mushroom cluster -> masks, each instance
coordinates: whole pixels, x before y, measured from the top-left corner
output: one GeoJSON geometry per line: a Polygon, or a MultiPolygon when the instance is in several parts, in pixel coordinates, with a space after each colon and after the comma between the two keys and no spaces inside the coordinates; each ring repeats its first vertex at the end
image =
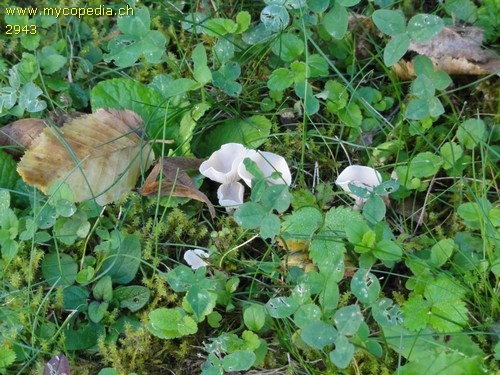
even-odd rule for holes
{"type": "Polygon", "coordinates": [[[201,174],[216,182],[221,184],[217,191],[217,195],[220,205],[229,208],[236,208],[243,203],[244,185],[238,181],[243,180],[248,187],[252,187],[252,178],[254,177],[246,168],[243,162],[246,157],[254,161],[268,181],[274,184],[285,184],[290,185],[292,180],[290,170],[286,161],[282,156],[269,152],[254,150],[249,149],[242,145],[237,143],[229,143],[221,146],[221,148],[213,153],[208,160],[202,163],[199,169],[201,174]],[[281,178],[269,178],[275,172],[281,173],[281,178]]]}

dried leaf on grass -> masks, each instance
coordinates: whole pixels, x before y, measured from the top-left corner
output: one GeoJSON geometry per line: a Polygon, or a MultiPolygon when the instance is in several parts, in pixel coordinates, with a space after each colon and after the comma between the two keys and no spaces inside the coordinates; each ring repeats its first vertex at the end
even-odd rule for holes
{"type": "Polygon", "coordinates": [[[206,195],[199,191],[192,179],[185,171],[190,169],[198,170],[203,160],[191,158],[177,157],[166,157],[159,160],[148,176],[139,192],[144,196],[156,196],[160,190],[160,196],[166,196],[170,195],[174,197],[181,197],[193,199],[203,202],[208,206],[212,218],[216,217],[214,207],[206,195]],[[160,171],[162,172],[160,177],[160,171]]]}
{"type": "MultiPolygon", "coordinates": [[[[428,57],[432,60],[437,69],[445,71],[449,74],[472,75],[485,75],[495,73],[499,74],[500,64],[500,60],[496,55],[491,52],[481,48],[481,44],[483,40],[483,30],[476,27],[445,27],[436,37],[428,41],[421,43],[410,42],[409,50],[428,57]]],[[[408,61],[402,60],[393,67],[397,75],[404,79],[414,77],[413,61],[408,61]]]]}
{"type": "Polygon", "coordinates": [[[3,150],[15,156],[21,156],[26,149],[32,146],[45,127],[45,123],[43,119],[27,118],[29,119],[21,119],[0,128],[0,146],[7,146],[3,150]]]}
{"type": "Polygon", "coordinates": [[[73,190],[76,202],[86,200],[95,197],[98,204],[105,205],[121,197],[121,195],[134,187],[141,172],[151,164],[153,154],[150,146],[144,142],[142,135],[143,121],[136,113],[128,110],[99,109],[96,113],[76,118],[59,129],[55,127],[46,127],[18,164],[18,172],[26,183],[36,187],[47,194],[54,183],[66,182],[73,190]]]}

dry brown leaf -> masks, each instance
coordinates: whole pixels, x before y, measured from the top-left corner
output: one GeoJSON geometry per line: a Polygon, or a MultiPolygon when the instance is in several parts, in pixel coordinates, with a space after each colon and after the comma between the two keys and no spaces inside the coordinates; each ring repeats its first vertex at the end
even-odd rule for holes
{"type": "MultiPolygon", "coordinates": [[[[425,56],[429,57],[437,69],[444,71],[452,75],[485,75],[495,73],[499,74],[500,66],[500,59],[492,53],[481,48],[481,44],[483,40],[483,30],[476,27],[445,27],[436,37],[428,41],[421,43],[416,43],[412,41],[409,46],[409,50],[425,56]]],[[[409,79],[415,76],[413,65],[413,61],[408,61],[402,60],[392,68],[401,79],[409,79]]]]}
{"type": "Polygon", "coordinates": [[[212,218],[216,217],[214,207],[206,195],[201,192],[196,186],[191,178],[185,171],[189,169],[198,169],[203,160],[191,158],[179,157],[166,157],[162,159],[159,159],[142,186],[139,191],[144,196],[156,196],[160,190],[160,196],[166,196],[170,195],[174,197],[181,197],[193,199],[203,202],[208,206],[212,218]],[[160,177],[160,171],[162,171],[162,175],[160,177]]]}
{"type": "Polygon", "coordinates": [[[6,146],[4,150],[15,156],[21,156],[27,148],[31,147],[46,126],[43,119],[27,118],[29,119],[21,119],[0,128],[0,146],[6,146]]]}
{"type": "Polygon", "coordinates": [[[134,187],[142,169],[148,167],[152,161],[152,151],[150,146],[143,141],[142,133],[143,121],[135,112],[127,110],[100,109],[96,113],[79,117],[61,127],[46,127],[33,146],[24,155],[18,165],[18,172],[26,183],[36,187],[47,194],[54,183],[63,181],[72,188],[77,202],[95,197],[98,204],[105,205],[121,197],[121,195],[134,187]]]}

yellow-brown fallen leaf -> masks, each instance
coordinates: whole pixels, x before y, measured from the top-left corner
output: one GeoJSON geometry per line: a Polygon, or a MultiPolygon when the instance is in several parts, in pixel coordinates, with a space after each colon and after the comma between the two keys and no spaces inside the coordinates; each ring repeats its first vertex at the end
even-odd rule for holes
{"type": "Polygon", "coordinates": [[[27,118],[29,119],[21,119],[0,128],[0,146],[5,146],[4,150],[15,156],[21,156],[27,148],[31,147],[44,129],[46,125],[43,119],[27,118]]]}
{"type": "Polygon", "coordinates": [[[166,196],[170,195],[174,197],[181,197],[193,199],[203,202],[208,206],[212,218],[216,217],[214,207],[206,195],[199,190],[191,178],[185,171],[189,169],[198,170],[203,160],[193,158],[177,157],[166,157],[159,160],[153,168],[139,191],[144,196],[157,196],[159,191],[161,196],[166,196]],[[162,172],[160,177],[160,170],[162,172]]]}
{"type": "Polygon", "coordinates": [[[151,148],[142,137],[143,120],[134,112],[127,110],[100,109],[96,113],[75,118],[60,128],[54,127],[46,127],[29,150],[23,156],[18,165],[18,172],[26,183],[36,187],[47,194],[55,183],[65,182],[72,188],[76,202],[95,198],[98,204],[104,205],[116,200],[135,186],[140,173],[150,165],[153,157],[151,148]]]}
{"type": "MultiPolygon", "coordinates": [[[[425,56],[429,57],[437,69],[444,71],[452,75],[485,75],[495,73],[500,74],[500,59],[493,53],[481,48],[481,44],[483,40],[483,30],[476,27],[445,27],[436,37],[428,41],[421,43],[416,43],[412,41],[409,46],[409,50],[425,56]]],[[[400,60],[393,68],[397,75],[403,79],[409,79],[415,76],[413,65],[413,61],[400,60]]]]}

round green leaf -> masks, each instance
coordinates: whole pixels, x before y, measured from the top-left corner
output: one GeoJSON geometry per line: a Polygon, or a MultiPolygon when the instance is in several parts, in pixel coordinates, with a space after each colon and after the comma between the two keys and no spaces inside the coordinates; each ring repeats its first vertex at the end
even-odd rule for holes
{"type": "Polygon", "coordinates": [[[292,315],[298,308],[299,306],[298,302],[292,297],[275,297],[277,298],[272,298],[266,303],[266,307],[271,317],[276,318],[285,318],[292,315]]]}
{"type": "Polygon", "coordinates": [[[150,296],[150,291],[147,287],[134,285],[132,286],[127,286],[123,287],[121,286],[115,289],[113,293],[115,298],[120,302],[120,308],[126,308],[133,312],[140,310],[149,300],[150,296]]]}
{"type": "Polygon", "coordinates": [[[323,21],[323,26],[328,33],[334,38],[339,40],[344,38],[348,25],[349,17],[348,13],[345,7],[335,2],[333,8],[324,16],[323,21]]]}
{"type": "Polygon", "coordinates": [[[395,242],[391,240],[383,240],[378,243],[373,251],[373,255],[377,258],[384,261],[399,261],[402,256],[402,250],[400,246],[395,242]]]}
{"type": "Polygon", "coordinates": [[[283,61],[288,62],[292,61],[303,53],[305,48],[304,41],[294,34],[286,33],[277,38],[273,45],[272,50],[274,54],[282,59],[283,61]]]}
{"type": "Polygon", "coordinates": [[[440,149],[441,154],[443,158],[443,168],[447,170],[453,167],[462,156],[463,152],[462,148],[454,142],[446,142],[440,149]]]}
{"type": "Polygon", "coordinates": [[[330,352],[330,359],[338,368],[343,369],[347,367],[351,361],[354,354],[355,349],[354,347],[345,336],[339,336],[335,341],[335,350],[330,352]]]}
{"type": "Polygon", "coordinates": [[[246,202],[238,208],[234,215],[235,221],[241,226],[247,229],[254,229],[259,228],[263,219],[269,215],[262,205],[254,202],[246,202]]]}
{"type": "Polygon", "coordinates": [[[367,220],[369,222],[374,224],[382,220],[385,216],[386,212],[386,208],[385,204],[383,200],[380,196],[376,195],[371,195],[367,200],[363,208],[363,215],[367,220]]]}
{"type": "Polygon", "coordinates": [[[256,304],[252,304],[247,308],[245,309],[243,317],[244,323],[246,327],[255,332],[259,332],[264,326],[266,318],[266,310],[264,306],[256,304]]]}
{"type": "Polygon", "coordinates": [[[453,252],[457,247],[457,246],[453,239],[442,239],[431,248],[431,254],[430,259],[433,264],[438,267],[442,266],[451,256],[453,252]]]}
{"type": "Polygon", "coordinates": [[[410,164],[410,174],[418,178],[428,177],[436,174],[443,163],[443,159],[439,156],[435,155],[430,152],[422,152],[414,157],[410,164]]]}
{"type": "Polygon", "coordinates": [[[57,253],[50,253],[45,256],[42,262],[42,273],[45,279],[51,286],[56,284],[64,286],[73,284],[78,270],[78,266],[71,256],[64,254],[60,254],[60,258],[57,253]]]}
{"type": "Polygon", "coordinates": [[[338,335],[336,329],[331,325],[319,320],[314,321],[306,326],[301,330],[301,337],[304,342],[315,349],[322,350],[325,346],[333,344],[338,335]]]}
{"type": "Polygon", "coordinates": [[[458,141],[468,149],[471,150],[475,148],[480,142],[486,140],[486,127],[484,121],[480,119],[468,119],[460,125],[456,133],[458,141]]]}
{"type": "Polygon", "coordinates": [[[393,36],[391,40],[387,44],[384,49],[383,59],[386,66],[391,66],[400,60],[407,51],[410,44],[410,40],[409,36],[405,33],[393,36]]]}
{"type": "Polygon", "coordinates": [[[389,35],[394,36],[405,33],[406,29],[406,21],[404,15],[400,12],[392,10],[383,9],[379,9],[374,12],[372,16],[373,20],[378,29],[385,34],[389,35]]]}
{"type": "Polygon", "coordinates": [[[336,311],[334,317],[334,321],[338,331],[342,335],[347,335],[351,336],[356,334],[363,320],[363,316],[358,305],[348,305],[350,306],[343,307],[336,311]]]}
{"type": "Polygon", "coordinates": [[[320,321],[322,313],[320,308],[314,304],[305,304],[301,306],[297,310],[294,315],[294,322],[299,328],[303,328],[310,324],[310,322],[315,321],[320,321]]]}
{"type": "Polygon", "coordinates": [[[225,356],[222,362],[223,369],[228,372],[245,371],[251,368],[255,362],[256,356],[254,352],[249,350],[237,350],[232,353],[225,356]]]}
{"type": "Polygon", "coordinates": [[[371,304],[377,300],[381,289],[380,284],[378,278],[367,270],[363,269],[359,269],[354,275],[351,280],[351,284],[350,284],[352,293],[357,297],[359,301],[365,304],[371,304]]]}
{"type": "Polygon", "coordinates": [[[261,21],[266,28],[267,29],[273,32],[279,32],[285,29],[288,25],[290,21],[290,17],[288,12],[285,6],[278,4],[270,4],[264,8],[261,12],[261,21]]]}
{"type": "Polygon", "coordinates": [[[280,232],[281,223],[278,216],[274,214],[269,214],[262,219],[260,226],[260,233],[262,238],[265,239],[269,238],[269,239],[273,240],[280,232]]]}
{"type": "Polygon", "coordinates": [[[427,41],[431,39],[441,32],[444,27],[444,21],[439,17],[434,15],[426,14],[418,14],[411,18],[408,24],[408,32],[412,40],[418,43],[427,41]]]}

